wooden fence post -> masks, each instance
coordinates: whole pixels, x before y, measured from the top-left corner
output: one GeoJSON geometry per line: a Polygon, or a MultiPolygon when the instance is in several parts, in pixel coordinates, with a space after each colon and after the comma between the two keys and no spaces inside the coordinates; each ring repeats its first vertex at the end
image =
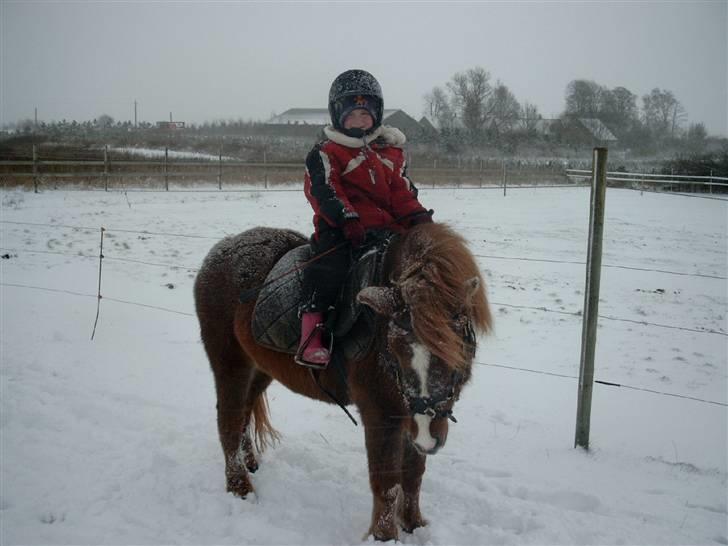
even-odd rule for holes
{"type": "Polygon", "coordinates": [[[504,158],[503,160],[503,192],[504,198],[506,195],[507,179],[506,166],[506,162],[504,158]]]}
{"type": "Polygon", "coordinates": [[[263,150],[263,157],[264,173],[264,177],[265,189],[268,189],[268,176],[267,161],[267,157],[266,150],[263,150]]]}
{"type": "Polygon", "coordinates": [[[104,152],[104,187],[105,191],[108,191],[108,180],[109,170],[108,149],[108,145],[105,145],[104,152]]]}
{"type": "Polygon", "coordinates": [[[594,362],[597,330],[602,248],[606,186],[607,148],[594,148],[593,155],[589,231],[582,335],[575,443],[575,447],[589,448],[590,420],[594,373],[594,362]]]}
{"type": "Polygon", "coordinates": [[[219,156],[218,177],[218,189],[221,190],[222,174],[222,145],[220,145],[219,150],[219,156]]]}
{"type": "Polygon", "coordinates": [[[168,191],[169,190],[168,177],[168,147],[165,147],[164,171],[165,186],[165,190],[168,191]]]}
{"type": "Polygon", "coordinates": [[[34,193],[39,193],[38,188],[38,159],[37,148],[35,144],[33,144],[32,148],[33,164],[33,168],[32,166],[33,171],[34,193]]]}

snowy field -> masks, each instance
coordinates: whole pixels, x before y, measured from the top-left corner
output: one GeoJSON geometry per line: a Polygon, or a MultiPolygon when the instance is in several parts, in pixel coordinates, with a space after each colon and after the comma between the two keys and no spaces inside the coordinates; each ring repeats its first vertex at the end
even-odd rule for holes
{"type": "MultiPolygon", "coordinates": [[[[115,147],[108,150],[113,153],[115,152],[134,155],[150,159],[165,158],[165,150],[136,147],[115,147]]],[[[198,152],[168,150],[167,157],[173,159],[191,159],[196,160],[219,161],[221,156],[198,152]]],[[[234,160],[236,159],[228,156],[223,156],[222,160],[234,160]]]]}
{"type": "MultiPolygon", "coordinates": [[[[194,270],[217,239],[260,224],[309,231],[311,212],[301,192],[128,192],[51,191],[40,194],[5,190],[1,195],[1,441],[0,544],[322,544],[353,545],[365,543],[371,508],[363,435],[338,408],[299,397],[274,384],[269,390],[272,422],[282,434],[282,443],[262,454],[260,470],[252,477],[258,496],[244,502],[225,493],[224,466],[216,432],[214,388],[192,308],[194,270]],[[94,341],[90,340],[95,315],[100,227],[105,227],[101,312],[94,341]]],[[[402,538],[405,545],[558,544],[590,545],[727,544],[727,237],[728,201],[608,189],[595,379],[634,388],[594,385],[590,453],[573,449],[580,344],[589,196],[588,188],[563,189],[513,189],[505,198],[500,190],[422,190],[421,201],[467,237],[483,268],[496,321],[496,333],[480,340],[473,380],[456,406],[447,446],[428,460],[421,505],[430,525],[402,538]]]]}

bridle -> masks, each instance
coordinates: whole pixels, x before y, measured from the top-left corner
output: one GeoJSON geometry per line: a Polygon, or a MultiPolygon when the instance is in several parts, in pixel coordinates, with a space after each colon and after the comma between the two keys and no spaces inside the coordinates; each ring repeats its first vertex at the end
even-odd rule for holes
{"type": "MultiPolygon", "coordinates": [[[[410,412],[410,416],[423,415],[433,418],[448,418],[451,422],[458,423],[452,412],[448,407],[455,398],[455,385],[459,384],[461,380],[457,371],[453,371],[452,378],[452,386],[448,393],[437,397],[424,397],[420,396],[414,397],[408,395],[402,380],[402,370],[400,365],[394,358],[395,362],[386,363],[393,372],[395,377],[398,390],[410,412]]],[[[407,332],[412,332],[411,318],[409,306],[405,306],[402,310],[391,317],[396,326],[407,332]]],[[[463,341],[474,348],[476,339],[471,320],[465,317],[464,334],[463,341]]],[[[380,353],[380,359],[386,358],[384,354],[380,353]]],[[[456,321],[462,319],[456,318],[456,321]]]]}
{"type": "Polygon", "coordinates": [[[453,415],[452,410],[447,408],[448,403],[454,399],[454,389],[453,387],[448,395],[440,398],[426,397],[421,397],[409,398],[403,393],[402,393],[409,406],[410,411],[413,416],[419,414],[435,418],[447,418],[457,424],[457,420],[453,415]]]}

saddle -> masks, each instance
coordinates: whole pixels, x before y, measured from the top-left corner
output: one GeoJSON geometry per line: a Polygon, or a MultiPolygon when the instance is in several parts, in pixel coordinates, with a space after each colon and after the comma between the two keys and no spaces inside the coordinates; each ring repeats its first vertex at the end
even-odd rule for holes
{"type": "MultiPolygon", "coordinates": [[[[269,273],[255,304],[252,320],[252,333],[257,343],[269,349],[290,354],[296,354],[301,334],[299,310],[304,302],[302,264],[312,258],[312,249],[307,243],[289,251],[277,262],[269,273]]],[[[360,360],[370,351],[374,336],[374,311],[356,301],[356,297],[360,290],[368,286],[381,284],[384,254],[393,234],[387,232],[387,236],[381,236],[355,260],[344,282],[333,313],[327,319],[327,327],[333,337],[334,355],[342,356],[349,361],[360,360]]]]}

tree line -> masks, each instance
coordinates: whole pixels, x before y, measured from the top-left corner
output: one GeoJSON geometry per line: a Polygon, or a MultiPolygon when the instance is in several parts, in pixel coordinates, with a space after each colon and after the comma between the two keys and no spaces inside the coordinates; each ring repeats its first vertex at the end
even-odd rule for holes
{"type": "MultiPolygon", "coordinates": [[[[708,137],[704,123],[693,123],[686,127],[687,112],[671,90],[656,88],[640,98],[628,89],[620,86],[611,89],[590,80],[574,79],[566,85],[564,111],[555,119],[545,120],[535,105],[528,102],[520,103],[508,87],[499,80],[493,82],[490,73],[481,66],[454,74],[444,86],[436,86],[424,96],[425,114],[434,124],[446,142],[466,142],[472,145],[494,145],[505,148],[530,139],[548,138],[558,141],[569,141],[574,132],[569,129],[583,119],[598,119],[618,140],[620,146],[646,152],[666,144],[673,144],[699,152],[708,137]]],[[[584,140],[583,133],[575,138],[584,140]]]]}
{"type": "MultiPolygon", "coordinates": [[[[600,136],[614,135],[617,139],[616,146],[639,155],[650,155],[667,150],[694,153],[706,152],[709,139],[704,123],[687,124],[687,111],[671,90],[656,88],[641,97],[622,86],[611,88],[590,80],[576,79],[567,84],[564,94],[564,110],[554,119],[545,119],[535,104],[519,101],[507,85],[499,80],[494,81],[486,69],[478,66],[455,74],[443,85],[433,87],[424,97],[424,113],[438,132],[423,131],[422,135],[408,135],[413,142],[424,141],[441,152],[458,154],[473,150],[486,154],[491,152],[557,155],[566,148],[581,150],[599,143],[600,136]],[[582,120],[597,120],[605,135],[595,132],[595,123],[586,129],[582,120]]],[[[53,139],[89,139],[112,136],[130,145],[140,138],[140,131],[149,137],[172,138],[173,134],[148,122],[119,121],[104,113],[93,120],[81,122],[64,120],[46,123],[25,119],[15,124],[15,131],[23,135],[44,135],[53,139]]],[[[263,122],[250,120],[230,119],[186,125],[183,130],[173,132],[178,136],[254,135],[263,133],[257,129],[263,122]]]]}

